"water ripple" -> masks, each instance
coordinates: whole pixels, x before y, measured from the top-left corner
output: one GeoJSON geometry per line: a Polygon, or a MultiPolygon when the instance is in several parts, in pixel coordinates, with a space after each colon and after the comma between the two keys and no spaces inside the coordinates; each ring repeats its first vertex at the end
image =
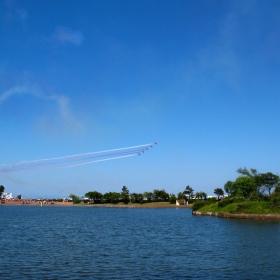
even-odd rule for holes
{"type": "Polygon", "coordinates": [[[179,277],[186,279],[259,279],[265,278],[278,279],[280,274],[279,257],[279,244],[280,222],[272,221],[246,221],[219,219],[211,217],[204,217],[192,216],[190,209],[131,209],[75,207],[46,207],[5,206],[0,207],[1,215],[0,219],[2,227],[0,240],[1,244],[1,279],[83,279],[171,279],[179,277]]]}

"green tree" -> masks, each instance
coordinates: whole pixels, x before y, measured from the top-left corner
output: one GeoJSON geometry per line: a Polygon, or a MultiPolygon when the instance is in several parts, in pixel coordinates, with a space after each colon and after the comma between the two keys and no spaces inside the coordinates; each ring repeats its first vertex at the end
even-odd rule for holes
{"type": "Polygon", "coordinates": [[[80,198],[74,194],[70,194],[69,196],[73,201],[73,203],[80,203],[80,198]]]}
{"type": "Polygon", "coordinates": [[[122,192],[128,195],[129,195],[129,191],[127,187],[125,186],[122,187],[122,192]]]}
{"type": "Polygon", "coordinates": [[[105,193],[103,196],[103,197],[107,203],[117,203],[119,202],[121,198],[121,194],[116,192],[108,192],[110,193],[105,193]]]}
{"type": "Polygon", "coordinates": [[[183,193],[186,197],[187,199],[191,199],[193,195],[194,190],[188,185],[187,187],[186,185],[185,191],[184,189],[183,193]]]}
{"type": "Polygon", "coordinates": [[[153,196],[153,193],[151,192],[144,192],[143,197],[145,198],[149,201],[151,201],[153,196]]]}
{"type": "Polygon", "coordinates": [[[0,196],[1,198],[3,191],[4,193],[5,187],[3,185],[0,185],[0,196]]]}
{"type": "Polygon", "coordinates": [[[184,194],[182,193],[184,192],[180,192],[177,194],[177,198],[181,200],[186,198],[184,194]]]}
{"type": "Polygon", "coordinates": [[[100,192],[96,191],[90,191],[88,192],[87,192],[84,196],[90,199],[91,200],[93,200],[96,204],[96,202],[100,202],[103,197],[103,196],[100,192]]]}
{"type": "Polygon", "coordinates": [[[240,190],[245,198],[249,196],[251,192],[257,191],[257,185],[255,180],[251,177],[240,176],[233,182],[231,187],[232,187],[234,193],[232,194],[235,195],[240,190]]]}
{"type": "Polygon", "coordinates": [[[274,174],[270,172],[266,172],[268,173],[262,173],[258,175],[258,179],[259,191],[263,193],[264,192],[268,192],[269,196],[271,193],[272,189],[278,186],[279,184],[279,176],[274,174]]]}
{"type": "Polygon", "coordinates": [[[127,187],[125,186],[123,186],[122,189],[121,198],[123,203],[128,204],[129,200],[129,191],[127,187]]]}
{"type": "Polygon", "coordinates": [[[176,196],[173,194],[172,193],[169,197],[169,203],[171,204],[175,204],[176,202],[176,196]]]}
{"type": "Polygon", "coordinates": [[[270,172],[264,173],[258,173],[256,169],[251,168],[250,171],[245,167],[243,168],[238,168],[237,172],[248,178],[249,178],[253,179],[255,183],[257,188],[257,192],[261,195],[267,193],[270,195],[273,188],[276,188],[280,183],[279,176],[274,174],[270,172]]]}
{"type": "Polygon", "coordinates": [[[139,203],[142,199],[143,201],[143,194],[139,193],[131,193],[130,196],[131,202],[134,203],[139,203]]]}
{"type": "Polygon", "coordinates": [[[154,196],[156,200],[164,201],[168,201],[169,199],[169,194],[163,189],[161,190],[155,189],[153,193],[153,197],[154,196]]]}
{"type": "Polygon", "coordinates": [[[245,167],[243,168],[239,168],[238,167],[237,172],[244,176],[250,177],[253,178],[258,174],[256,169],[251,168],[250,171],[245,167]]]}
{"type": "Polygon", "coordinates": [[[223,196],[224,195],[224,191],[220,188],[216,188],[215,190],[214,188],[214,193],[217,195],[218,199],[219,200],[220,200],[220,196],[223,196]]]}
{"type": "Polygon", "coordinates": [[[207,198],[207,194],[205,192],[199,191],[201,192],[196,192],[195,195],[196,199],[202,199],[206,200],[207,198]]]}
{"type": "Polygon", "coordinates": [[[206,200],[207,198],[207,194],[205,192],[201,192],[200,194],[202,199],[206,200]]]}
{"type": "Polygon", "coordinates": [[[232,183],[234,182],[230,181],[227,181],[224,186],[224,189],[226,193],[230,196],[233,194],[234,190],[232,188],[232,183]]]}
{"type": "Polygon", "coordinates": [[[275,186],[275,190],[274,188],[273,194],[279,195],[280,197],[280,183],[279,183],[275,186]]]}

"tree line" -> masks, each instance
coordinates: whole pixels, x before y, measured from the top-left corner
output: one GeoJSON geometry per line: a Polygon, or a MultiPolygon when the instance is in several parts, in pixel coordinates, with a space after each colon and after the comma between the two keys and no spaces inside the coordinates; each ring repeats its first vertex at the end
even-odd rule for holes
{"type": "MultiPolygon", "coordinates": [[[[249,171],[246,167],[237,169],[237,173],[241,174],[233,181],[228,181],[224,184],[224,188],[215,188],[214,192],[217,196],[217,200],[224,198],[224,194],[227,193],[229,198],[241,198],[258,201],[270,199],[276,205],[280,204],[280,176],[271,172],[261,173],[257,172],[257,170],[252,168],[249,171]]],[[[95,203],[115,203],[122,202],[126,204],[130,202],[135,203],[145,203],[153,201],[158,202],[167,202],[174,203],[178,200],[187,200],[190,204],[195,200],[205,200],[209,199],[206,193],[202,191],[194,192],[194,189],[187,185],[184,190],[176,195],[167,193],[165,190],[154,189],[153,192],[135,193],[136,192],[130,193],[127,187],[123,186],[120,192],[108,192],[104,194],[97,191],[89,191],[83,197],[95,203]]],[[[70,194],[69,197],[72,198],[75,203],[77,203],[83,200],[74,194],[70,194]]],[[[0,188],[0,198],[5,189],[5,187],[1,185],[0,188]]]]}
{"type": "MultiPolygon", "coordinates": [[[[170,196],[164,189],[160,190],[156,189],[153,192],[135,193],[136,192],[130,193],[128,188],[125,186],[123,186],[121,192],[107,192],[103,194],[97,191],[90,191],[86,193],[85,192],[84,198],[85,198],[95,203],[117,203],[122,202],[126,204],[130,202],[135,203],[142,203],[154,201],[158,202],[160,201],[165,202],[170,200],[170,196]]],[[[76,203],[82,200],[77,196],[73,194],[70,194],[69,197],[73,199],[76,203]]]]}
{"type": "Polygon", "coordinates": [[[80,198],[74,194],[70,194],[69,197],[73,199],[74,203],[78,203],[82,200],[90,200],[93,203],[117,203],[122,202],[126,204],[130,202],[133,203],[163,202],[169,202],[175,204],[177,200],[188,200],[191,204],[194,199],[207,199],[207,194],[201,191],[195,193],[193,188],[188,185],[184,190],[176,195],[167,193],[164,189],[155,189],[151,192],[138,193],[134,192],[130,193],[128,188],[125,186],[123,186],[121,192],[107,192],[103,194],[97,191],[90,191],[84,194],[83,199],[80,198]]]}
{"type": "MultiPolygon", "coordinates": [[[[280,198],[280,180],[279,176],[270,172],[262,173],[258,173],[257,170],[252,168],[249,171],[246,167],[237,169],[237,172],[240,174],[235,181],[228,181],[224,184],[224,188],[215,188],[214,191],[218,200],[225,197],[225,192],[230,197],[241,197],[252,200],[264,200],[277,194],[280,198]]],[[[184,190],[176,195],[174,194],[168,194],[163,188],[162,190],[156,189],[152,192],[136,193],[130,193],[126,186],[123,187],[121,192],[108,192],[104,194],[97,191],[90,191],[85,194],[84,197],[97,203],[115,203],[122,202],[126,203],[130,202],[135,203],[142,203],[154,201],[158,202],[161,201],[169,201],[170,203],[174,203],[178,200],[187,200],[190,204],[195,200],[205,200],[209,199],[207,195],[204,191],[195,192],[188,184],[184,190]]],[[[69,197],[73,197],[72,193],[69,197]]]]}

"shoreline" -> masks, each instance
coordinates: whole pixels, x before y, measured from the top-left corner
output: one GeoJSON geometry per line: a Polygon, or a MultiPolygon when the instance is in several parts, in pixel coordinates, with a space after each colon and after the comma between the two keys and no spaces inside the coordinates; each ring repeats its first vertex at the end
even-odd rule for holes
{"type": "MultiPolygon", "coordinates": [[[[47,203],[43,204],[42,207],[58,206],[61,207],[96,207],[117,208],[182,208],[191,209],[193,205],[183,205],[169,204],[169,202],[153,202],[141,204],[136,203],[120,204],[122,203],[116,204],[107,203],[101,204],[87,204],[81,203],[77,204],[73,204],[73,202],[55,202],[53,203],[47,203]]],[[[5,203],[1,203],[0,206],[37,206],[41,207],[41,206],[38,202],[31,202],[28,204],[22,202],[6,201],[5,203]]]]}
{"type": "Polygon", "coordinates": [[[244,214],[246,213],[240,214],[223,213],[215,212],[211,212],[197,211],[193,211],[192,214],[196,216],[210,216],[219,218],[234,219],[244,219],[269,220],[280,220],[280,214],[244,214]]]}

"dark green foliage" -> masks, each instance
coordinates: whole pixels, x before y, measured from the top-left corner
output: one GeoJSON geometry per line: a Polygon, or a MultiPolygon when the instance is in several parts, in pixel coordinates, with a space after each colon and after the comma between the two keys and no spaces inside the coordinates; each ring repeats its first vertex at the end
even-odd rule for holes
{"type": "Polygon", "coordinates": [[[251,192],[248,197],[248,200],[253,201],[266,201],[268,197],[268,196],[258,192],[259,191],[253,191],[255,192],[251,192]]]}
{"type": "Polygon", "coordinates": [[[182,200],[180,199],[185,199],[186,198],[184,194],[181,192],[180,191],[177,195],[177,199],[182,200]]]}
{"type": "Polygon", "coordinates": [[[218,202],[218,207],[225,207],[225,206],[234,202],[234,199],[232,198],[227,198],[229,197],[225,198],[218,202]]]}
{"type": "Polygon", "coordinates": [[[127,194],[125,195],[129,195],[129,191],[127,187],[125,186],[123,186],[122,189],[122,193],[127,194]]]}
{"type": "Polygon", "coordinates": [[[143,197],[145,198],[149,201],[151,201],[153,196],[153,193],[151,192],[144,192],[143,197]]]}
{"type": "Polygon", "coordinates": [[[123,186],[122,189],[121,197],[121,201],[126,204],[128,204],[129,200],[130,202],[129,195],[129,191],[127,187],[125,186],[123,186]]]}
{"type": "Polygon", "coordinates": [[[142,201],[143,199],[143,194],[139,193],[131,193],[130,196],[131,202],[134,203],[139,203],[141,199],[142,201]]]}
{"type": "Polygon", "coordinates": [[[188,187],[187,185],[183,193],[186,197],[187,199],[191,199],[193,195],[194,190],[188,185],[188,187]]]}
{"type": "Polygon", "coordinates": [[[220,188],[216,188],[215,190],[214,188],[214,192],[217,196],[219,201],[221,195],[222,197],[224,195],[224,191],[220,188]]]}
{"type": "Polygon", "coordinates": [[[156,202],[156,200],[161,201],[168,201],[169,199],[169,195],[164,189],[160,190],[155,189],[153,193],[153,195],[155,199],[156,202]]]}
{"type": "Polygon", "coordinates": [[[279,176],[274,174],[270,172],[266,172],[268,173],[262,173],[258,175],[258,187],[259,185],[260,192],[264,193],[265,192],[269,194],[270,195],[273,188],[277,187],[279,182],[279,176]]]}
{"type": "Polygon", "coordinates": [[[273,208],[280,207],[280,195],[278,194],[274,194],[270,196],[270,206],[273,208]]]}
{"type": "Polygon", "coordinates": [[[199,191],[201,192],[197,192],[196,191],[195,196],[197,199],[202,199],[206,200],[207,198],[207,194],[205,192],[199,191]]]}
{"type": "Polygon", "coordinates": [[[2,194],[4,192],[5,188],[3,185],[0,185],[0,198],[2,194]]]}
{"type": "Polygon", "coordinates": [[[245,167],[243,168],[239,168],[238,167],[237,172],[243,175],[244,176],[252,178],[256,176],[257,174],[257,170],[252,168],[251,167],[250,171],[245,167]]]}
{"type": "MultiPolygon", "coordinates": [[[[276,189],[280,184],[280,180],[279,176],[274,174],[270,172],[262,173],[258,173],[256,169],[251,168],[249,172],[246,167],[244,169],[240,168],[236,171],[241,174],[242,174],[241,178],[245,178],[253,180],[257,191],[261,194],[266,194],[270,195],[273,189],[276,189]]],[[[246,183],[245,190],[246,188],[245,192],[243,188],[242,192],[243,192],[245,197],[249,196],[248,190],[250,192],[256,191],[252,190],[252,186],[248,189],[247,190],[248,185],[246,183]]],[[[237,181],[233,182],[234,183],[237,181]]]]}
{"type": "Polygon", "coordinates": [[[85,195],[85,197],[89,198],[90,200],[94,200],[94,203],[100,202],[100,201],[103,197],[104,196],[100,193],[96,191],[89,191],[91,192],[87,192],[85,195]]]}
{"type": "Polygon", "coordinates": [[[210,204],[212,202],[208,202],[207,200],[199,200],[195,201],[195,202],[192,207],[192,210],[195,211],[201,208],[206,205],[210,204]]]}
{"type": "Polygon", "coordinates": [[[233,191],[232,195],[237,197],[237,193],[241,191],[243,196],[244,197],[248,197],[251,192],[257,191],[257,185],[254,179],[250,177],[239,176],[232,184],[231,187],[233,191]]]}
{"type": "Polygon", "coordinates": [[[81,202],[80,198],[74,194],[70,194],[69,197],[72,198],[74,204],[77,204],[81,202]]]}
{"type": "Polygon", "coordinates": [[[176,197],[173,193],[169,198],[169,203],[171,204],[175,204],[176,202],[176,197]]]}
{"type": "Polygon", "coordinates": [[[116,192],[108,192],[110,193],[105,193],[103,196],[104,199],[106,203],[115,203],[115,204],[119,202],[120,202],[121,194],[116,192]]]}
{"type": "Polygon", "coordinates": [[[234,192],[234,190],[232,188],[232,183],[234,182],[230,181],[227,181],[224,186],[224,189],[227,194],[228,192],[228,195],[232,195],[234,192]]]}
{"type": "Polygon", "coordinates": [[[280,196],[280,186],[278,186],[280,185],[276,186],[274,191],[273,194],[279,194],[280,196]]]}

